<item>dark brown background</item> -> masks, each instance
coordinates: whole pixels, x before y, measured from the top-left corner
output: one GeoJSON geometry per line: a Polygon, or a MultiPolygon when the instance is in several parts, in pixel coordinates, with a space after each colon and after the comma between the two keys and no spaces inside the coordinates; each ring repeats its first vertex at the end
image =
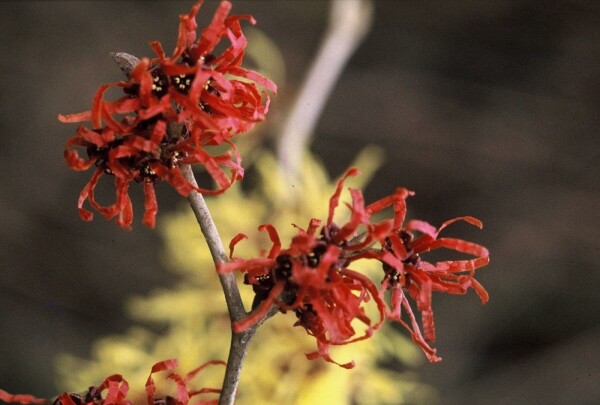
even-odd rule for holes
{"type": "MultiPolygon", "coordinates": [[[[341,78],[319,124],[312,149],[326,161],[334,174],[340,173],[367,141],[386,147],[387,159],[366,197],[374,200],[401,184],[417,191],[412,213],[435,224],[455,215],[471,214],[485,221],[485,231],[462,234],[490,247],[493,262],[478,277],[490,292],[491,301],[482,308],[475,297],[435,297],[439,351],[445,359],[440,365],[423,364],[421,378],[439,389],[444,403],[593,403],[600,399],[600,266],[599,207],[600,7],[595,1],[376,1],[375,27],[341,78]]],[[[98,84],[121,79],[107,53],[117,50],[149,56],[148,39],[160,39],[169,50],[176,38],[177,15],[188,10],[191,2],[21,2],[3,2],[0,17],[0,134],[0,387],[45,396],[54,395],[52,358],[63,350],[86,356],[94,337],[126,330],[129,322],[120,309],[129,293],[143,294],[156,286],[174,281],[157,262],[160,243],[157,233],[142,227],[137,216],[134,232],[128,233],[99,218],[92,223],[81,222],[75,209],[77,195],[89,176],[68,170],[62,158],[63,145],[73,128],[56,122],[56,114],[85,110],[98,84]]],[[[283,51],[290,79],[274,103],[274,116],[283,114],[315,51],[327,19],[327,1],[236,1],[233,11],[252,14],[283,51]]],[[[166,187],[159,187],[161,211],[175,208],[178,197],[166,187]]],[[[207,3],[200,22],[205,22],[217,3],[207,3]]],[[[279,122],[269,127],[274,137],[279,122]]]]}

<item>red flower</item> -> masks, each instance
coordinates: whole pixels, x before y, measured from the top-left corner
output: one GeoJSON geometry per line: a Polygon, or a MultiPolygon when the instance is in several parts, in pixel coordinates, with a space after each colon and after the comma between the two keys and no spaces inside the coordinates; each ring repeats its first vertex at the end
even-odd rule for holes
{"type": "MultiPolygon", "coordinates": [[[[156,363],[152,368],[145,387],[148,405],[187,405],[191,397],[207,393],[221,393],[219,389],[208,388],[198,389],[189,389],[187,385],[201,370],[210,365],[220,364],[225,365],[223,361],[210,361],[191,371],[184,377],[172,372],[166,377],[177,384],[177,391],[174,396],[168,396],[164,398],[155,398],[156,386],[151,375],[163,371],[170,371],[177,367],[178,363],[174,358],[156,363]]],[[[127,382],[119,373],[106,378],[100,386],[93,386],[81,393],[63,393],[53,401],[51,405],[131,405],[132,401],[126,400],[129,386],[127,382]],[[104,390],[106,395],[102,397],[104,390]]],[[[38,398],[28,395],[12,395],[0,389],[0,400],[8,403],[31,404],[49,404],[50,400],[38,398]]],[[[217,404],[218,400],[200,400],[197,405],[217,404]]]]}
{"type": "MultiPolygon", "coordinates": [[[[365,207],[362,194],[359,190],[349,189],[352,199],[350,220],[340,228],[333,223],[334,212],[337,207],[345,178],[359,173],[356,169],[350,169],[338,183],[336,190],[330,200],[327,222],[317,234],[321,221],[312,219],[306,231],[301,229],[288,248],[282,250],[278,234],[271,225],[263,225],[258,229],[268,231],[273,245],[267,256],[245,260],[233,257],[234,246],[246,236],[241,233],[230,242],[232,262],[219,264],[218,271],[225,272],[239,270],[245,273],[245,283],[252,285],[255,295],[252,312],[245,320],[233,325],[235,331],[244,330],[260,321],[275,304],[282,313],[293,309],[298,319],[296,323],[317,339],[318,351],[307,354],[309,359],[321,357],[330,362],[334,362],[329,355],[328,349],[331,344],[345,344],[367,338],[380,326],[384,316],[403,325],[432,362],[441,360],[427,342],[435,339],[431,297],[433,291],[463,295],[471,286],[484,302],[488,300],[487,292],[474,278],[475,270],[489,263],[489,254],[486,247],[456,238],[438,238],[439,233],[451,223],[462,220],[480,227],[482,222],[472,217],[461,217],[445,222],[438,230],[424,221],[412,220],[404,225],[406,213],[406,198],[414,193],[399,187],[395,193],[365,207]],[[381,288],[377,291],[371,279],[349,268],[351,264],[360,260],[376,260],[382,263],[384,272],[381,288]],[[439,248],[444,248],[475,256],[475,259],[444,261],[430,263],[421,259],[422,254],[439,248]],[[364,303],[372,298],[380,311],[381,318],[374,326],[364,312],[364,303]],[[382,213],[388,207],[393,207],[393,217],[377,222],[371,222],[371,215],[382,213]],[[357,338],[351,324],[354,319],[362,321],[367,327],[365,334],[357,338]],[[422,316],[423,334],[408,300],[408,295],[414,299],[422,316]],[[390,305],[386,304],[384,297],[387,290],[391,290],[390,305]],[[417,232],[421,235],[414,238],[413,232],[417,232]]],[[[353,362],[341,366],[351,368],[353,362]]]]}
{"type": "Polygon", "coordinates": [[[180,117],[193,120],[195,125],[210,131],[213,142],[222,143],[221,137],[228,139],[237,133],[249,131],[255,123],[263,120],[268,108],[268,100],[263,106],[261,94],[257,89],[256,84],[276,93],[276,85],[266,78],[253,71],[249,71],[241,67],[247,41],[241,29],[240,20],[248,20],[255,25],[253,17],[248,15],[228,17],[232,4],[226,0],[221,2],[209,26],[204,29],[201,36],[197,38],[195,17],[203,1],[199,1],[188,14],[180,16],[180,25],[177,46],[171,57],[167,57],[159,42],[150,42],[158,57],[145,63],[149,65],[147,69],[139,69],[139,81],[145,89],[140,88],[142,93],[152,90],[153,83],[159,83],[163,89],[181,108],[180,117]],[[231,44],[219,55],[213,55],[215,48],[225,36],[231,44]]]}
{"type": "Polygon", "coordinates": [[[430,361],[436,362],[441,360],[427,342],[433,342],[435,338],[433,312],[431,304],[432,292],[436,291],[454,294],[465,294],[470,286],[478,294],[483,303],[487,302],[488,295],[484,288],[474,278],[475,270],[489,263],[489,251],[484,247],[474,243],[454,238],[438,238],[439,233],[450,224],[462,220],[482,229],[482,222],[469,216],[455,218],[445,222],[437,229],[426,222],[418,220],[410,220],[403,226],[406,214],[406,198],[414,193],[403,188],[398,188],[396,193],[370,205],[366,210],[370,214],[376,213],[391,205],[394,209],[394,217],[391,221],[391,230],[386,234],[377,235],[383,250],[372,256],[377,257],[382,261],[385,275],[382,283],[381,294],[391,289],[391,308],[387,312],[387,317],[400,323],[410,332],[414,341],[421,346],[430,361]],[[446,261],[430,263],[421,259],[422,254],[439,248],[444,248],[475,256],[475,259],[446,261]],[[417,302],[417,309],[422,313],[423,334],[407,299],[407,293],[417,302]],[[402,308],[408,316],[409,323],[402,319],[402,308]],[[413,232],[418,232],[420,236],[414,237],[413,232]]]}
{"type": "MultiPolygon", "coordinates": [[[[128,384],[121,375],[116,374],[106,378],[100,386],[93,386],[81,393],[71,393],[65,392],[52,401],[52,405],[131,405],[130,401],[125,400],[129,388],[128,384]],[[107,391],[106,397],[102,399],[102,391],[107,391]]],[[[0,398],[3,402],[25,404],[33,403],[38,404],[47,404],[51,400],[37,398],[27,395],[10,395],[6,391],[0,390],[0,398]]]]}
{"type": "Polygon", "coordinates": [[[247,41],[241,30],[240,19],[247,19],[254,23],[251,16],[227,16],[232,6],[227,0],[221,3],[210,24],[197,40],[195,16],[203,1],[199,1],[188,14],[181,16],[177,46],[171,57],[166,56],[159,42],[154,41],[150,44],[159,57],[151,59],[144,58],[131,70],[128,81],[102,85],[95,94],[91,111],[67,116],[58,115],[61,122],[91,121],[93,130],[81,125],[73,137],[68,140],[65,150],[66,163],[75,170],[88,170],[93,164],[97,167],[91,179],[81,192],[78,203],[80,215],[84,220],[90,221],[94,215],[83,207],[85,201],[108,219],[117,218],[117,224],[129,230],[134,214],[127,189],[131,181],[143,183],[146,203],[143,224],[153,228],[158,207],[153,184],[165,179],[184,197],[194,190],[207,194],[221,193],[244,175],[240,157],[231,140],[234,136],[247,131],[264,119],[269,103],[268,95],[258,87],[275,92],[277,87],[270,81],[257,73],[243,69],[241,65],[247,41]],[[202,164],[218,185],[220,189],[212,190],[195,187],[184,178],[179,168],[180,164],[202,164]],[[94,197],[94,189],[104,173],[115,177],[116,202],[109,206],[101,206],[94,197]],[[122,88],[126,95],[114,101],[104,101],[106,90],[114,87],[122,88]],[[211,53],[224,36],[231,44],[218,57],[211,53]],[[231,151],[214,156],[208,153],[209,148],[225,144],[231,151]],[[80,149],[86,149],[87,159],[80,156],[80,149]]]}
{"type": "MultiPolygon", "coordinates": [[[[172,372],[166,377],[175,382],[177,386],[177,391],[174,397],[168,396],[165,398],[155,398],[156,388],[152,375],[162,371],[170,371],[177,367],[178,363],[174,358],[156,363],[152,368],[146,383],[146,393],[148,405],[187,405],[191,398],[198,395],[208,393],[221,393],[220,389],[209,388],[195,389],[189,389],[187,385],[201,370],[210,365],[226,365],[226,363],[221,361],[210,361],[189,372],[183,377],[176,373],[172,372]]],[[[201,400],[194,404],[201,405],[218,404],[218,400],[201,400]]]]}
{"type": "MultiPolygon", "coordinates": [[[[273,305],[277,305],[281,312],[294,311],[298,319],[295,325],[304,327],[308,334],[316,337],[318,350],[307,354],[308,359],[322,358],[346,368],[353,368],[354,362],[339,364],[330,357],[328,349],[330,345],[342,345],[369,338],[384,320],[385,303],[379,296],[376,286],[365,276],[349,268],[355,254],[365,246],[365,241],[355,234],[360,225],[368,225],[369,219],[364,207],[364,202],[360,190],[350,190],[353,199],[351,220],[340,228],[333,223],[333,216],[345,177],[359,173],[356,169],[350,169],[339,182],[337,189],[331,199],[328,220],[317,235],[321,222],[315,218],[311,220],[307,230],[300,229],[287,249],[281,249],[281,243],[277,232],[272,225],[262,225],[259,230],[268,232],[273,245],[266,257],[244,260],[232,257],[232,262],[220,264],[218,270],[223,273],[238,270],[245,272],[245,283],[252,285],[256,295],[253,305],[254,311],[244,320],[233,325],[234,330],[239,332],[252,326],[265,316],[273,305]],[[364,304],[372,299],[376,304],[381,318],[374,325],[364,310],[364,304]],[[357,318],[367,327],[363,335],[355,337],[356,332],[351,324],[357,318]]],[[[230,242],[231,257],[234,247],[246,235],[240,234],[230,242]]]]}

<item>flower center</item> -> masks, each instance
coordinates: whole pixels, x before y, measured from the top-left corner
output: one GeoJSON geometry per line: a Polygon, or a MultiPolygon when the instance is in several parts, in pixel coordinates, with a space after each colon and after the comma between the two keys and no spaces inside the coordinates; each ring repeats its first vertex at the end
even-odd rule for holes
{"type": "Polygon", "coordinates": [[[196,75],[187,75],[181,74],[176,76],[171,77],[171,81],[176,90],[183,94],[188,94],[195,76],[196,75]]]}

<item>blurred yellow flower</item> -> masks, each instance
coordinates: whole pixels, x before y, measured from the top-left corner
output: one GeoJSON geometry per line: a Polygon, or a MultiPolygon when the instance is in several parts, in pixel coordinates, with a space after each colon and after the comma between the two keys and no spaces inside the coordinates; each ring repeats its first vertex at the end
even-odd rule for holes
{"type": "MultiPolygon", "coordinates": [[[[101,338],[93,345],[92,360],[86,360],[65,354],[57,359],[61,389],[78,390],[101,381],[109,374],[121,372],[129,382],[131,389],[142,391],[150,366],[157,361],[169,358],[179,358],[181,370],[187,371],[211,359],[226,360],[229,347],[230,325],[223,296],[210,255],[190,207],[183,207],[178,212],[165,216],[159,226],[165,242],[164,265],[179,275],[180,282],[174,288],[157,291],[147,297],[137,297],[129,301],[128,312],[136,321],[160,328],[162,333],[153,332],[151,327],[135,326],[126,335],[101,338]]],[[[301,328],[292,328],[296,317],[277,314],[260,327],[251,345],[243,370],[237,403],[243,404],[365,404],[431,403],[436,397],[433,389],[419,382],[416,372],[408,370],[422,361],[421,352],[400,332],[387,324],[370,339],[350,345],[332,348],[332,355],[342,363],[354,359],[357,365],[353,370],[346,370],[321,360],[308,361],[303,354],[314,350],[315,341],[301,328]]],[[[304,227],[311,218],[326,218],[329,198],[335,186],[315,157],[305,155],[301,176],[295,184],[287,184],[281,179],[276,160],[268,152],[260,152],[255,163],[256,176],[247,180],[258,187],[246,192],[237,184],[223,196],[208,199],[208,204],[225,245],[241,231],[251,237],[236,247],[236,257],[250,257],[269,247],[268,238],[257,231],[259,224],[270,223],[277,227],[284,244],[298,232],[291,223],[304,227]]],[[[381,161],[381,152],[371,146],[360,153],[353,165],[361,168],[362,175],[347,180],[347,187],[361,188],[368,182],[381,161]]],[[[203,387],[220,387],[224,371],[220,366],[205,369],[197,379],[203,387]]],[[[250,307],[253,295],[251,288],[242,284],[240,279],[240,288],[246,307],[250,307]]]]}

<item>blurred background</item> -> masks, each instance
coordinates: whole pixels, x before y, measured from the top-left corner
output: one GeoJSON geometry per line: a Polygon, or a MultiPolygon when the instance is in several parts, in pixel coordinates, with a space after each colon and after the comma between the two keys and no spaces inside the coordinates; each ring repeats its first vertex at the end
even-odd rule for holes
{"type": "MultiPolygon", "coordinates": [[[[600,138],[600,6],[595,1],[375,1],[373,27],[339,79],[318,123],[310,149],[325,163],[332,177],[339,176],[366,143],[385,148],[385,159],[364,193],[368,201],[382,197],[401,184],[418,192],[411,202],[413,216],[438,224],[453,216],[472,215],[484,220],[485,230],[461,234],[490,248],[492,262],[477,277],[490,293],[490,302],[482,307],[475,295],[434,297],[438,352],[445,360],[438,364],[421,363],[415,369],[421,382],[436,389],[440,403],[596,403],[600,398],[600,257],[600,138]]],[[[187,12],[192,1],[17,2],[4,2],[0,20],[0,100],[0,388],[48,397],[57,393],[54,360],[61,352],[87,358],[95,338],[125,332],[132,323],[123,309],[127,299],[175,282],[158,257],[164,245],[159,233],[141,226],[141,193],[134,194],[136,221],[130,234],[97,216],[91,224],[80,220],[76,210],[77,195],[90,176],[68,170],[62,156],[64,144],[76,127],[57,123],[56,114],[87,110],[97,85],[122,79],[108,52],[116,51],[151,56],[148,40],[160,40],[169,51],[176,40],[178,14],[187,12]]],[[[272,145],[317,50],[328,21],[329,2],[293,0],[234,1],[234,13],[254,15],[260,29],[280,52],[285,69],[270,119],[261,130],[267,145],[272,145]]],[[[166,186],[158,188],[159,218],[176,209],[181,198],[166,186]]],[[[217,3],[209,0],[198,18],[200,28],[209,20],[217,3]]]]}

